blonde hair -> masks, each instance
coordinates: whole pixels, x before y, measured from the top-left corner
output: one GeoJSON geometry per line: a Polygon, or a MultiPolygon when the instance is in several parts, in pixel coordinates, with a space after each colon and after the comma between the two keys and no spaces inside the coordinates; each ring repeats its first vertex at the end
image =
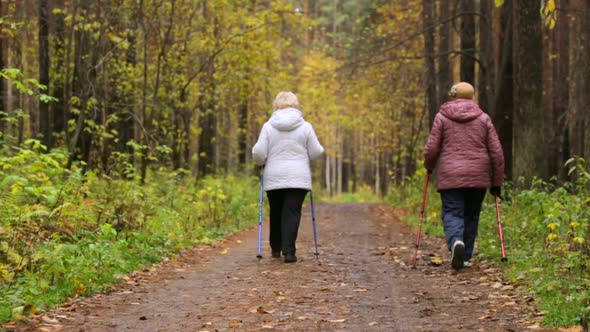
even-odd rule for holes
{"type": "Polygon", "coordinates": [[[299,109],[299,104],[297,96],[293,93],[289,91],[290,92],[288,92],[283,91],[278,93],[272,105],[273,111],[290,107],[294,108],[299,109]]]}

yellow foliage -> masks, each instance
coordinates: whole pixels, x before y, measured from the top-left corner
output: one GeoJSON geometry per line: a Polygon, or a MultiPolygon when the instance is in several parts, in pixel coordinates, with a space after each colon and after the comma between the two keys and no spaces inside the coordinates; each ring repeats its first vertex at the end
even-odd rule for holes
{"type": "Polygon", "coordinates": [[[557,16],[557,14],[555,0],[545,0],[541,9],[541,14],[543,18],[544,24],[544,25],[550,29],[554,29],[556,24],[557,16]]]}
{"type": "Polygon", "coordinates": [[[558,238],[558,235],[554,233],[550,233],[550,235],[549,233],[546,239],[548,239],[546,240],[550,242],[558,238]]]}
{"type": "Polygon", "coordinates": [[[573,241],[575,242],[573,243],[579,244],[583,244],[585,241],[586,240],[582,237],[574,237],[573,241]]]}

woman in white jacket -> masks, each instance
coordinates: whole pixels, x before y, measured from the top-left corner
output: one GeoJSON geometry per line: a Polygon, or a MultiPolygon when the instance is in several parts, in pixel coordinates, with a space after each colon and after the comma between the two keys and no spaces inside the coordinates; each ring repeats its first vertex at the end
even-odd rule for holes
{"type": "Polygon", "coordinates": [[[257,142],[252,149],[254,161],[260,166],[264,166],[264,191],[266,191],[270,206],[270,244],[273,257],[280,257],[282,251],[285,263],[297,262],[295,245],[300,221],[302,205],[306,195],[312,188],[310,161],[319,157],[325,151],[319,142],[311,124],[305,121],[299,108],[297,96],[291,92],[280,92],[276,97],[273,103],[273,113],[271,117],[263,126],[257,142]]]}

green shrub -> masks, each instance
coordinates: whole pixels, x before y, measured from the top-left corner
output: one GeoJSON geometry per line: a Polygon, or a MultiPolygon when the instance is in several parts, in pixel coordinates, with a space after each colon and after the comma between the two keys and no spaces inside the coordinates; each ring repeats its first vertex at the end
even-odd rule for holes
{"type": "Polygon", "coordinates": [[[128,173],[111,177],[78,169],[68,170],[63,168],[68,158],[59,151],[44,154],[31,149],[21,149],[15,154],[0,158],[0,240],[0,312],[0,323],[63,303],[69,297],[107,290],[125,274],[174,254],[181,248],[209,242],[256,223],[258,194],[256,178],[206,178],[196,181],[181,170],[176,172],[154,171],[145,185],[141,186],[128,173]]]}

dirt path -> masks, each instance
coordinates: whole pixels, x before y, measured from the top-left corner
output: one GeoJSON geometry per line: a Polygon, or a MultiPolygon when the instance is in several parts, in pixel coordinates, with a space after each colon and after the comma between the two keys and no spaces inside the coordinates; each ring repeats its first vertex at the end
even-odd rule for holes
{"type": "Polygon", "coordinates": [[[42,330],[83,331],[368,331],[521,331],[534,328],[533,313],[527,303],[528,299],[515,296],[512,286],[503,283],[495,269],[482,262],[477,266],[457,273],[451,270],[440,239],[426,237],[418,270],[407,268],[413,252],[414,232],[398,220],[396,211],[384,205],[352,204],[318,204],[316,208],[320,243],[320,258],[317,262],[313,254],[313,240],[309,213],[304,213],[298,246],[299,263],[285,264],[271,257],[265,240],[264,260],[256,260],[257,233],[253,228],[215,246],[197,248],[157,267],[134,275],[108,295],[98,295],[86,300],[73,302],[38,321],[36,327],[42,330]],[[447,261],[437,267],[430,264],[429,254],[440,255],[447,261]]]}

